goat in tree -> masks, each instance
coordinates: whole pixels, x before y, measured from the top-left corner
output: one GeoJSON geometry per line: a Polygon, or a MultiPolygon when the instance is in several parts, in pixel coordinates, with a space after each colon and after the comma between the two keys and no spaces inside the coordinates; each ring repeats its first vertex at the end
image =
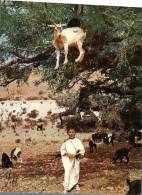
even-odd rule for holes
{"type": "Polygon", "coordinates": [[[48,25],[48,27],[54,28],[54,39],[53,44],[55,48],[56,52],[56,65],[55,69],[58,69],[59,65],[60,57],[60,49],[64,48],[65,56],[64,64],[68,63],[68,48],[70,47],[74,47],[78,49],[79,51],[79,55],[75,62],[80,62],[82,61],[84,57],[85,51],[83,48],[83,43],[86,37],[86,32],[84,32],[82,28],[78,27],[72,27],[64,29],[63,30],[63,26],[67,26],[64,24],[55,24],[51,25],[48,25]]]}

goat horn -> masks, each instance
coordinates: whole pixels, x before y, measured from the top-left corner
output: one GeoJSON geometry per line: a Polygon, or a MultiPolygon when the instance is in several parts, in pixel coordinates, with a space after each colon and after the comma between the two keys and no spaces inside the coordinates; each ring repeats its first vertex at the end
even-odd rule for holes
{"type": "Polygon", "coordinates": [[[58,24],[54,23],[54,25],[58,27],[59,25],[63,27],[63,26],[67,26],[67,24],[60,24],[62,23],[58,24]]]}
{"type": "Polygon", "coordinates": [[[53,24],[54,25],[50,24],[52,25],[48,25],[48,27],[54,28],[56,26],[53,24]]]}

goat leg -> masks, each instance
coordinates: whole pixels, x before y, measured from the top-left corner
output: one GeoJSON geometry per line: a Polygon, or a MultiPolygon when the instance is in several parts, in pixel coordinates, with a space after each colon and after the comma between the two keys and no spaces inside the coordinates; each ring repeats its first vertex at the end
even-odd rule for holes
{"type": "Polygon", "coordinates": [[[77,42],[77,45],[80,53],[78,57],[75,61],[76,62],[81,62],[82,61],[84,57],[85,51],[82,47],[83,43],[81,42],[77,42]]]}
{"type": "Polygon", "coordinates": [[[58,49],[56,49],[56,65],[54,69],[56,70],[57,68],[58,70],[60,58],[60,50],[58,49]]]}
{"type": "Polygon", "coordinates": [[[64,44],[64,49],[65,57],[64,64],[67,64],[68,62],[68,57],[67,59],[68,53],[68,44],[64,44]]]}

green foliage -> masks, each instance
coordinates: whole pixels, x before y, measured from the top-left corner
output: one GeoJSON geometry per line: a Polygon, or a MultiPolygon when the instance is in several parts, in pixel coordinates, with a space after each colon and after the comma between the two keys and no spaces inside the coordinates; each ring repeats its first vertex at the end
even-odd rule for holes
{"type": "Polygon", "coordinates": [[[60,91],[67,88],[72,79],[77,75],[78,71],[76,67],[74,65],[70,64],[65,64],[67,65],[63,65],[60,69],[56,70],[53,70],[53,68],[49,68],[44,70],[43,73],[43,81],[48,81],[49,85],[52,86],[53,86],[54,90],[59,91],[60,91]]]}
{"type": "MultiPolygon", "coordinates": [[[[136,110],[138,114],[142,107],[141,97],[142,87],[142,62],[141,58],[142,54],[142,11],[138,8],[127,8],[119,7],[99,6],[77,5],[72,5],[45,3],[5,1],[3,3],[2,1],[0,22],[1,26],[0,33],[0,63],[4,63],[8,60],[12,60],[16,56],[22,56],[26,58],[45,52],[51,47],[53,36],[53,29],[48,28],[48,24],[57,23],[67,23],[73,16],[78,17],[81,21],[82,27],[87,27],[91,30],[87,34],[87,38],[85,44],[85,50],[88,52],[84,64],[93,71],[101,68],[109,78],[112,83],[105,92],[106,83],[105,82],[102,90],[101,82],[99,86],[94,84],[93,90],[80,100],[77,94],[76,101],[71,97],[69,102],[73,101],[85,108],[90,107],[99,107],[102,112],[102,125],[106,125],[113,128],[126,128],[127,117],[131,120],[134,116],[133,114],[136,110]],[[101,39],[98,44],[94,41],[96,36],[104,38],[104,43],[101,39]],[[134,109],[130,110],[131,104],[132,102],[134,105],[134,109]],[[130,114],[126,114],[125,109],[127,108],[127,109],[130,114]]],[[[67,91],[72,80],[79,77],[81,73],[75,65],[71,64],[63,65],[61,60],[61,64],[59,69],[55,71],[52,67],[55,67],[55,54],[54,51],[46,61],[45,59],[35,62],[41,66],[42,77],[40,81],[47,81],[50,86],[57,92],[65,90],[67,91]]],[[[31,68],[20,68],[19,64],[13,65],[5,69],[0,71],[0,77],[2,81],[22,80],[26,81],[31,73],[31,68]]],[[[135,120],[137,124],[133,125],[129,124],[129,126],[138,127],[139,121],[135,120]]],[[[70,58],[74,58],[73,54],[70,58]]],[[[71,106],[71,103],[66,103],[71,106]]]]}
{"type": "Polygon", "coordinates": [[[28,67],[19,70],[19,69],[16,68],[18,67],[13,68],[9,67],[10,68],[5,69],[1,72],[0,77],[3,78],[3,79],[7,85],[9,83],[12,81],[15,81],[16,80],[19,85],[20,83],[21,82],[26,82],[28,79],[30,75],[32,70],[31,68],[26,68],[28,67]]]}
{"type": "Polygon", "coordinates": [[[2,9],[1,7],[2,14],[1,19],[2,23],[1,28],[1,33],[4,33],[6,37],[7,36],[8,36],[9,42],[7,45],[7,51],[10,50],[15,50],[19,52],[19,53],[23,52],[23,53],[28,55],[30,54],[34,55],[40,52],[44,51],[49,47],[47,46],[52,44],[53,33],[51,29],[49,29],[47,25],[53,23],[53,22],[57,23],[62,22],[60,23],[65,23],[69,14],[68,13],[68,9],[66,9],[66,6],[58,4],[37,3],[29,2],[8,2],[4,4],[2,4],[2,9]]]}

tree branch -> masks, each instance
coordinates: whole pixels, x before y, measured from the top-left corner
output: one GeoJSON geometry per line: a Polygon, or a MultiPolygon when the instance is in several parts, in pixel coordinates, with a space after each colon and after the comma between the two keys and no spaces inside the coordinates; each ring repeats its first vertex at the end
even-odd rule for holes
{"type": "Polygon", "coordinates": [[[2,70],[13,65],[23,63],[28,63],[26,64],[31,63],[41,61],[49,58],[51,54],[54,50],[53,47],[50,47],[46,52],[36,55],[38,56],[30,57],[26,57],[22,56],[22,57],[20,56],[13,60],[10,60],[12,61],[6,63],[0,64],[0,70],[2,70]]]}
{"type": "Polygon", "coordinates": [[[131,89],[127,90],[126,91],[116,86],[117,87],[113,86],[105,86],[101,84],[104,84],[99,82],[94,85],[91,85],[91,84],[87,82],[87,85],[85,85],[89,88],[89,92],[99,91],[97,90],[103,91],[101,90],[105,91],[106,94],[111,93],[115,93],[119,95],[136,95],[136,92],[135,91],[131,89]]]}
{"type": "Polygon", "coordinates": [[[9,79],[4,82],[1,84],[0,83],[0,87],[5,87],[11,83],[17,80],[18,78],[19,77],[14,77],[16,78],[9,79]]]}

